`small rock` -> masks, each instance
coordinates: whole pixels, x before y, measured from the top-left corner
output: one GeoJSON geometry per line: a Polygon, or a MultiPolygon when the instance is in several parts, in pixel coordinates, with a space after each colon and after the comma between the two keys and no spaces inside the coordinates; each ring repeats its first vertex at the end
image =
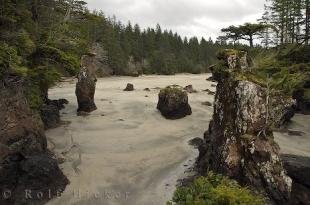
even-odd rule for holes
{"type": "Polygon", "coordinates": [[[288,131],[288,135],[293,136],[303,136],[305,133],[301,131],[289,130],[288,131]]]}
{"type": "Polygon", "coordinates": [[[212,75],[211,77],[210,77],[206,79],[207,81],[216,82],[216,81],[212,75]]]}
{"type": "Polygon", "coordinates": [[[63,154],[59,153],[54,154],[56,155],[56,159],[58,163],[59,164],[63,164],[66,160],[66,159],[63,154]]]}
{"type": "Polygon", "coordinates": [[[218,85],[214,84],[211,84],[211,87],[216,87],[218,85]]]}
{"type": "Polygon", "coordinates": [[[130,83],[129,82],[124,90],[125,91],[133,91],[134,89],[134,85],[130,83]]]}
{"type": "Polygon", "coordinates": [[[65,104],[66,106],[69,102],[69,101],[65,99],[53,100],[47,99],[46,104],[49,105],[53,105],[55,106],[60,110],[65,108],[65,104]]]}
{"type": "Polygon", "coordinates": [[[208,106],[212,106],[213,104],[211,102],[205,101],[207,102],[202,102],[202,105],[208,106]]]}
{"type": "Polygon", "coordinates": [[[85,117],[89,115],[89,113],[87,112],[82,111],[78,111],[77,114],[77,116],[81,116],[85,117]]]}
{"type": "Polygon", "coordinates": [[[197,148],[203,144],[203,139],[202,139],[198,137],[194,138],[189,141],[188,140],[188,144],[195,147],[196,148],[197,148]]]}
{"type": "Polygon", "coordinates": [[[126,121],[123,119],[118,119],[118,121],[126,121]]]}
{"type": "Polygon", "coordinates": [[[150,97],[147,95],[145,95],[145,97],[150,97]]]}
{"type": "Polygon", "coordinates": [[[147,92],[152,91],[148,88],[145,88],[144,91],[149,91],[147,92]]]}
{"type": "Polygon", "coordinates": [[[189,93],[197,93],[197,90],[194,89],[192,85],[189,85],[187,86],[183,89],[189,93]]]}
{"type": "Polygon", "coordinates": [[[215,92],[212,91],[208,89],[204,90],[206,92],[210,95],[215,95],[215,92]]]}

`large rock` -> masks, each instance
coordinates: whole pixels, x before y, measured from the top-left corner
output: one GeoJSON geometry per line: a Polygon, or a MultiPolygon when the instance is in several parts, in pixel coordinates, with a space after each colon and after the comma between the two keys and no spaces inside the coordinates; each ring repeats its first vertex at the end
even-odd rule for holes
{"type": "MultiPolygon", "coordinates": [[[[25,190],[29,190],[35,192],[39,192],[49,190],[63,190],[68,182],[66,178],[59,169],[57,163],[47,151],[47,141],[44,132],[44,127],[39,114],[30,108],[24,94],[24,85],[21,79],[17,79],[0,85],[0,174],[0,204],[34,204],[35,199],[29,199],[25,198],[25,190]]],[[[56,196],[46,197],[48,192],[45,192],[45,200],[39,199],[40,203],[56,196]]]]}
{"type": "Polygon", "coordinates": [[[183,91],[181,87],[174,86],[170,86],[163,89],[161,90],[159,94],[159,100],[157,106],[157,108],[165,118],[170,119],[179,119],[192,114],[192,111],[190,106],[188,102],[188,98],[187,93],[183,91]]]}
{"type": "Polygon", "coordinates": [[[85,112],[91,112],[97,109],[96,104],[95,106],[94,98],[96,86],[96,79],[95,74],[90,68],[89,70],[86,63],[85,65],[83,59],[87,57],[83,56],[81,62],[81,69],[77,77],[78,78],[78,82],[76,84],[76,90],[75,92],[77,97],[78,105],[78,112],[82,111],[85,112]]]}
{"type": "Polygon", "coordinates": [[[289,204],[310,204],[310,159],[309,157],[290,155],[282,155],[281,157],[284,163],[284,166],[287,171],[288,175],[293,179],[292,196],[289,204]]]}
{"type": "Polygon", "coordinates": [[[270,123],[272,119],[269,114],[268,95],[267,89],[255,83],[235,77],[235,72],[243,72],[247,70],[247,66],[242,61],[246,61],[245,56],[238,52],[238,55],[233,54],[229,59],[230,54],[224,57],[228,59],[226,64],[221,70],[217,71],[221,78],[217,78],[218,82],[214,106],[214,111],[213,118],[209,126],[209,130],[205,133],[204,144],[199,148],[200,152],[198,163],[201,174],[205,173],[209,170],[222,173],[237,180],[242,184],[248,185],[256,189],[260,192],[265,193],[273,200],[280,204],[288,201],[290,197],[292,182],[291,178],[287,176],[286,172],[282,165],[279,154],[279,147],[273,139],[273,134],[271,130],[270,123]]]}

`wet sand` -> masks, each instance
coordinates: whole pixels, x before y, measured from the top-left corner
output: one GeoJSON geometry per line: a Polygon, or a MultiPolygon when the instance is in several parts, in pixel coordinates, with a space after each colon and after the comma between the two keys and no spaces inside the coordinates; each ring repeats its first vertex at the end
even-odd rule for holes
{"type": "MultiPolygon", "coordinates": [[[[64,123],[61,127],[47,131],[50,149],[66,160],[60,166],[70,182],[65,191],[60,197],[53,200],[48,203],[54,205],[62,204],[89,205],[105,204],[110,205],[156,205],[165,204],[167,200],[171,199],[177,179],[184,177],[184,172],[194,161],[198,154],[196,150],[187,143],[191,138],[202,137],[204,132],[207,128],[213,112],[213,108],[201,104],[206,101],[213,102],[214,96],[208,94],[202,90],[208,89],[216,91],[211,82],[205,80],[209,74],[197,75],[182,74],[174,76],[142,76],[138,78],[126,77],[115,77],[99,79],[97,83],[96,96],[96,104],[99,109],[84,118],[76,116],[77,104],[75,94],[75,82],[65,82],[50,90],[50,99],[67,98],[70,102],[62,112],[61,116],[64,123]],[[191,84],[199,93],[189,94],[189,101],[193,111],[192,115],[182,119],[173,121],[164,119],[156,109],[159,89],[172,84],[184,86],[191,84]],[[136,90],[132,92],[123,91],[127,83],[133,83],[136,90]],[[150,92],[143,90],[150,87],[150,92]]],[[[279,142],[283,153],[292,153],[310,156],[310,131],[304,116],[296,116],[292,125],[292,129],[306,132],[301,136],[290,136],[284,133],[275,133],[275,139],[279,142]]]]}
{"type": "Polygon", "coordinates": [[[297,155],[301,156],[310,157],[310,115],[305,116],[307,115],[296,114],[287,128],[291,131],[297,131],[302,132],[296,135],[291,135],[287,133],[274,132],[274,136],[280,147],[282,153],[287,154],[297,155]]]}
{"type": "Polygon", "coordinates": [[[50,202],[49,204],[79,204],[92,205],[99,204],[154,205],[163,204],[171,198],[177,179],[181,178],[188,165],[192,164],[198,152],[186,143],[191,139],[197,137],[202,137],[204,132],[207,128],[214,109],[201,104],[206,101],[213,102],[214,97],[202,91],[206,89],[215,90],[206,79],[209,75],[188,75],[184,74],[174,76],[143,76],[138,78],[122,77],[103,78],[98,80],[95,98],[98,109],[85,118],[76,116],[77,107],[74,83],[63,83],[51,90],[49,94],[51,99],[65,98],[71,101],[62,112],[61,118],[66,123],[61,127],[47,131],[47,136],[50,142],[50,148],[57,153],[62,153],[66,161],[60,165],[64,172],[71,182],[61,197],[50,202]],[[164,119],[156,108],[159,89],[172,84],[184,86],[191,84],[199,93],[189,94],[189,101],[193,111],[192,115],[182,119],[173,121],[164,119]],[[136,90],[132,92],[123,91],[127,83],[133,83],[136,90]],[[145,88],[151,88],[150,92],[144,91],[145,88]]]}

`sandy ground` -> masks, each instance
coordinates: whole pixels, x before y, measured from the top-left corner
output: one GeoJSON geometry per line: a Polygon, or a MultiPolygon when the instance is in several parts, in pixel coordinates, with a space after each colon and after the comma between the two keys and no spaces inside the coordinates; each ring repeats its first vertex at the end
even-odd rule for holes
{"type": "Polygon", "coordinates": [[[183,75],[172,76],[145,76],[137,78],[125,77],[115,77],[99,79],[97,83],[96,96],[97,110],[86,117],[75,116],[77,107],[74,83],[63,83],[49,92],[50,99],[67,98],[70,102],[62,112],[62,119],[66,123],[58,128],[48,131],[47,135],[50,142],[50,147],[57,153],[63,153],[67,161],[61,166],[71,182],[66,189],[61,198],[54,200],[49,204],[85,204],[90,205],[101,204],[154,205],[164,204],[170,198],[175,186],[177,179],[181,177],[187,165],[192,164],[198,152],[188,145],[187,141],[195,137],[202,137],[212,116],[213,108],[201,104],[206,101],[213,102],[214,97],[201,90],[207,89],[216,90],[211,86],[211,82],[205,80],[209,75],[183,75]],[[159,89],[172,84],[184,86],[191,84],[200,92],[193,94],[189,94],[189,101],[193,111],[192,115],[180,120],[173,121],[164,119],[156,109],[159,89]],[[123,91],[127,83],[133,83],[136,90],[132,92],[123,91]],[[150,92],[144,91],[145,88],[151,88],[150,92]]]}
{"type": "MultiPolygon", "coordinates": [[[[214,109],[201,104],[206,101],[213,102],[214,97],[201,90],[209,89],[215,91],[210,82],[205,80],[209,75],[191,75],[183,74],[174,76],[143,76],[138,78],[124,77],[115,77],[99,79],[97,83],[96,100],[97,110],[86,117],[76,117],[77,104],[75,94],[75,82],[69,82],[63,83],[51,90],[49,94],[51,99],[65,98],[71,101],[61,113],[61,117],[64,122],[62,126],[48,131],[47,135],[50,149],[64,157],[65,162],[60,165],[70,182],[62,196],[49,202],[49,204],[102,205],[158,205],[163,204],[171,198],[177,179],[182,178],[184,172],[194,161],[197,156],[197,151],[187,144],[188,140],[197,137],[202,137],[204,132],[207,128],[214,109]],[[164,119],[156,109],[159,89],[172,84],[184,86],[191,84],[199,93],[189,94],[189,101],[193,111],[192,115],[180,120],[173,121],[164,119]],[[127,83],[133,83],[136,89],[132,92],[123,92],[127,83]],[[145,88],[151,88],[150,92],[144,91],[145,88]]],[[[310,138],[309,121],[305,121],[303,116],[297,116],[291,127],[295,129],[301,129],[306,133],[301,136],[291,136],[276,132],[276,138],[285,153],[295,153],[310,156],[310,138]]]]}

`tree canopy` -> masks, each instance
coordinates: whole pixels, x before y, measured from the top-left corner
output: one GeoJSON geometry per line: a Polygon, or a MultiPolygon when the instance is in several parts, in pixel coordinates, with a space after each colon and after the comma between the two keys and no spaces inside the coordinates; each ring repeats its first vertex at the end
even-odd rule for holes
{"type": "Polygon", "coordinates": [[[250,47],[253,47],[254,45],[254,39],[259,37],[264,30],[271,26],[264,24],[259,24],[245,23],[244,25],[236,26],[230,26],[227,28],[223,28],[221,31],[226,34],[226,38],[233,40],[234,43],[239,40],[241,39],[245,40],[249,42],[250,47]]]}

